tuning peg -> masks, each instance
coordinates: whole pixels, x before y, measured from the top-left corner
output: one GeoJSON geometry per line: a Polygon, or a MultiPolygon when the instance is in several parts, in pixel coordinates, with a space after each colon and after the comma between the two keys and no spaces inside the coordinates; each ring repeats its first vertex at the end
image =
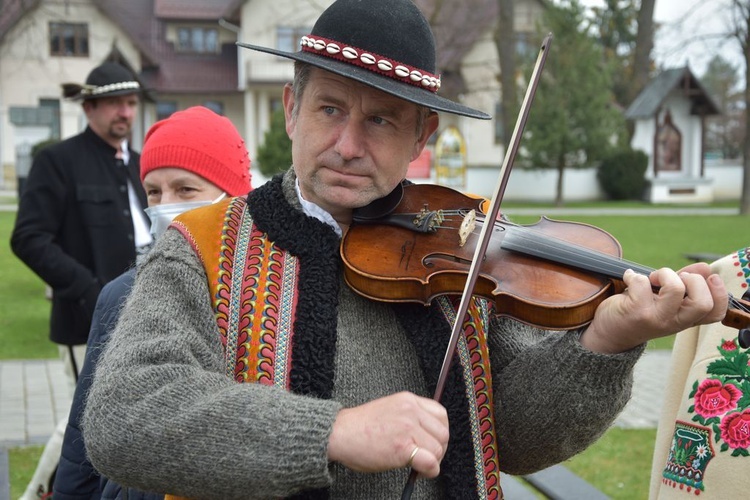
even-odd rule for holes
{"type": "Polygon", "coordinates": [[[738,331],[738,340],[739,344],[742,348],[746,349],[750,347],[750,328],[745,328],[738,331]]]}

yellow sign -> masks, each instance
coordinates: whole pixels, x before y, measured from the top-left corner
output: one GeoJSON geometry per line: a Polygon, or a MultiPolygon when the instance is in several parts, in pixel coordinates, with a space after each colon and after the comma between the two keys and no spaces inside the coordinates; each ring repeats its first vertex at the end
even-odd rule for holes
{"type": "Polygon", "coordinates": [[[465,141],[460,132],[456,127],[452,126],[445,129],[438,137],[435,149],[436,180],[437,184],[458,189],[464,189],[466,186],[466,146],[465,141]]]}

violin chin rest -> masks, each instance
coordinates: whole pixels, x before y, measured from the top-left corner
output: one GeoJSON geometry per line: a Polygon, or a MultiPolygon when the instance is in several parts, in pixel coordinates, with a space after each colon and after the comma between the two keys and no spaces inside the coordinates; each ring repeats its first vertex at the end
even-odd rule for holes
{"type": "Polygon", "coordinates": [[[358,208],[353,211],[353,218],[360,221],[375,220],[382,218],[392,213],[400,203],[404,195],[404,190],[403,183],[399,183],[394,190],[387,195],[381,198],[375,200],[363,207],[358,208]]]}

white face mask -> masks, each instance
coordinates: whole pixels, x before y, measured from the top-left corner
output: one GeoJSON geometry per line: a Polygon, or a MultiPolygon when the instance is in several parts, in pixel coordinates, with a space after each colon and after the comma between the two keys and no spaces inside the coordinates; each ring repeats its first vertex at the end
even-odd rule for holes
{"type": "Polygon", "coordinates": [[[150,231],[155,240],[164,233],[174,218],[183,213],[196,208],[213,204],[222,200],[227,194],[223,193],[213,201],[201,201],[185,202],[159,205],[147,208],[144,210],[151,221],[151,226],[150,231]]]}

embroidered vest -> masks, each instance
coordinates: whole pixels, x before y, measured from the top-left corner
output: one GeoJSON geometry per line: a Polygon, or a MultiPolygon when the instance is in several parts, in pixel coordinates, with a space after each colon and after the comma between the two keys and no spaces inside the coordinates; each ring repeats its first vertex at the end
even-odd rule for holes
{"type": "MultiPolygon", "coordinates": [[[[289,376],[298,354],[292,349],[300,297],[300,258],[278,247],[267,234],[258,229],[248,209],[246,198],[235,198],[180,215],[172,225],[184,235],[203,264],[207,276],[212,304],[225,353],[225,369],[227,376],[240,383],[259,383],[295,390],[289,376]]],[[[446,497],[459,498],[451,492],[451,484],[455,484],[461,498],[502,499],[497,443],[494,420],[492,386],[486,337],[492,308],[484,299],[476,298],[469,309],[463,335],[458,341],[456,361],[453,365],[454,379],[460,379],[463,403],[452,413],[448,404],[452,441],[454,432],[453,421],[458,421],[463,428],[461,453],[472,456],[463,459],[473,472],[459,475],[474,477],[446,481],[446,497]]],[[[443,297],[436,300],[433,309],[438,320],[449,326],[454,323],[458,302],[443,297]]],[[[451,445],[443,463],[444,475],[451,476],[449,457],[451,445]]],[[[437,359],[435,365],[439,366],[443,359],[437,359]]]]}
{"type": "MultiPolygon", "coordinates": [[[[736,330],[715,323],[693,328],[678,334],[672,354],[672,373],[657,436],[650,497],[655,500],[685,500],[696,497],[713,499],[740,498],[747,495],[750,466],[750,349],[743,349],[738,343],[736,330]]],[[[750,286],[750,246],[715,262],[711,268],[723,278],[729,292],[738,298],[748,293],[750,286]]]]}

